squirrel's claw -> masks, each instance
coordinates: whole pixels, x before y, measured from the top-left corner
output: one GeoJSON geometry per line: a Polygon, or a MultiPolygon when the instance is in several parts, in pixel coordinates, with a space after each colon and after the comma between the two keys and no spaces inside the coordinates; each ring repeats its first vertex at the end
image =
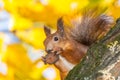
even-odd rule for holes
{"type": "Polygon", "coordinates": [[[42,57],[42,62],[43,60],[44,64],[48,64],[46,62],[46,59],[43,55],[42,57]]]}

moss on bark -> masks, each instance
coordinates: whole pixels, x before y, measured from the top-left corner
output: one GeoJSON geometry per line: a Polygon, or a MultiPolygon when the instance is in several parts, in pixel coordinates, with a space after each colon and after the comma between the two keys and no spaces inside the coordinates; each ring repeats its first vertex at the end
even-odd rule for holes
{"type": "Polygon", "coordinates": [[[87,54],[80,63],[71,70],[65,80],[98,80],[102,79],[100,80],[106,79],[106,80],[110,78],[110,79],[117,80],[118,77],[120,73],[120,61],[119,63],[120,57],[120,20],[119,18],[116,22],[116,25],[110,30],[106,36],[91,46],[88,51],[87,54]]]}

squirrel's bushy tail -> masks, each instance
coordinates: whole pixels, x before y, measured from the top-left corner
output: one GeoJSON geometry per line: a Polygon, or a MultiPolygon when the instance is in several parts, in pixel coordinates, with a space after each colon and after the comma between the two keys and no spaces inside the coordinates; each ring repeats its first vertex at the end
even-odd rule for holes
{"type": "Polygon", "coordinates": [[[102,36],[103,36],[109,31],[112,26],[114,22],[113,17],[105,15],[106,14],[101,14],[97,15],[93,12],[89,12],[84,14],[83,15],[80,21],[77,21],[77,25],[76,23],[72,25],[74,25],[74,29],[73,27],[70,32],[72,38],[76,41],[85,45],[89,45],[88,46],[95,42],[96,41],[102,36]]]}

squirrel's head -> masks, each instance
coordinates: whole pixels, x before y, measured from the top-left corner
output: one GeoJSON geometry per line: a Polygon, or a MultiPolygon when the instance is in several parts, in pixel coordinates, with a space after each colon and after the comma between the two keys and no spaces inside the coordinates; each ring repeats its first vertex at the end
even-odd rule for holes
{"type": "MultiPolygon", "coordinates": [[[[66,39],[66,35],[64,29],[62,18],[60,18],[59,20],[58,18],[57,25],[57,31],[55,33],[51,34],[51,31],[48,27],[44,26],[44,31],[46,35],[46,38],[44,42],[46,52],[49,54],[49,59],[52,59],[50,60],[52,61],[49,60],[49,62],[45,62],[51,64],[56,62],[58,59],[56,59],[60,57],[58,55],[64,51],[64,49],[63,49],[66,43],[67,37],[66,39]],[[54,57],[53,55],[54,53],[54,57]]],[[[48,58],[48,55],[47,56],[48,58]]]]}

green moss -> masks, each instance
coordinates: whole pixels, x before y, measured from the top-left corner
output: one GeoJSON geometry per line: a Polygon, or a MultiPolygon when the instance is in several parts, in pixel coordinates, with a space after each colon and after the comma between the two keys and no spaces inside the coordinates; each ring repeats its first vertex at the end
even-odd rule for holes
{"type": "Polygon", "coordinates": [[[116,56],[117,53],[111,54],[110,50],[108,46],[109,45],[112,43],[115,43],[113,42],[118,41],[117,45],[113,46],[115,47],[119,45],[120,45],[120,19],[118,19],[117,23],[114,28],[112,28],[108,34],[102,39],[96,43],[92,45],[89,49],[85,58],[83,58],[83,60],[71,70],[65,80],[95,80],[97,72],[98,72],[98,70],[104,69],[106,67],[110,64],[111,64],[112,57],[110,56],[116,56]],[[108,59],[104,57],[109,57],[108,59]]]}

